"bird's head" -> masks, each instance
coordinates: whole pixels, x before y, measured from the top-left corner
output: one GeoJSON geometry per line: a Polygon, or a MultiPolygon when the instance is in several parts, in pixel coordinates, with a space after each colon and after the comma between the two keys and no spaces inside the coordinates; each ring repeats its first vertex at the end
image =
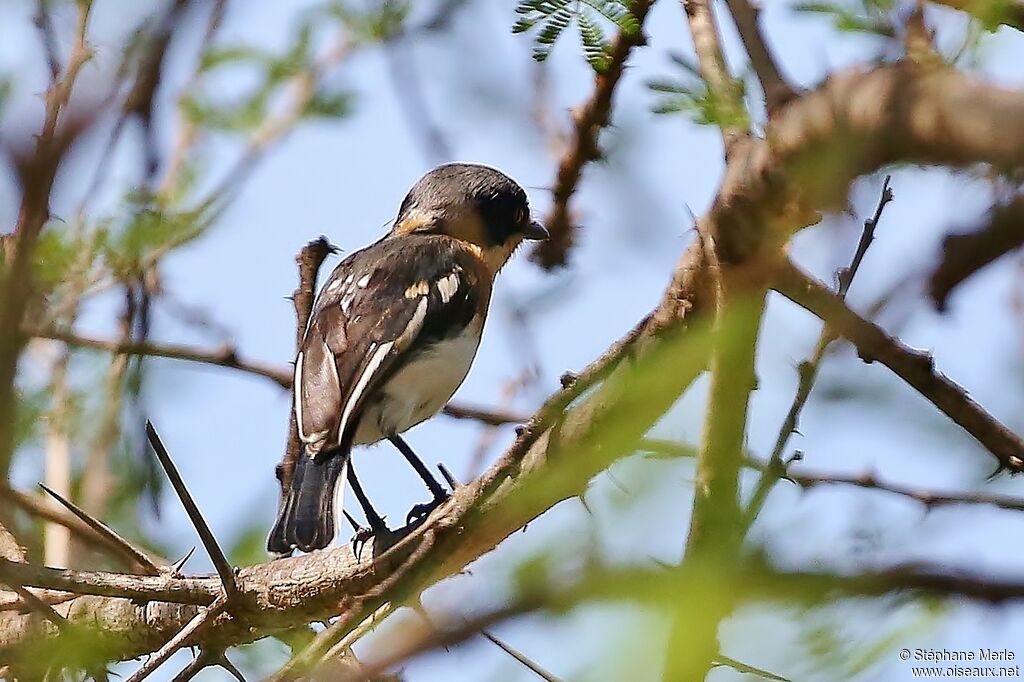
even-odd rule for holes
{"type": "Polygon", "coordinates": [[[464,163],[453,163],[440,166],[427,173],[412,187],[402,203],[392,233],[396,235],[417,234],[442,234],[461,241],[487,263],[493,274],[504,264],[523,240],[543,240],[549,236],[545,228],[532,218],[526,193],[522,187],[502,172],[484,165],[464,163]]]}

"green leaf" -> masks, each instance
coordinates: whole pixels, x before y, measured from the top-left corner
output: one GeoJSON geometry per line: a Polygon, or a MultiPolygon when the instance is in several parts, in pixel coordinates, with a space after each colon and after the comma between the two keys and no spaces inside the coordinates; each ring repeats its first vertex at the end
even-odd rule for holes
{"type": "Polygon", "coordinates": [[[240,45],[231,47],[212,48],[203,53],[200,62],[199,72],[209,71],[223,65],[250,62],[266,62],[270,57],[265,51],[249,46],[240,45]]]}
{"type": "Polygon", "coordinates": [[[522,0],[514,10],[519,17],[511,29],[514,34],[523,33],[538,29],[534,38],[533,56],[536,61],[543,61],[548,58],[554,45],[569,26],[576,22],[585,60],[598,72],[604,71],[610,64],[610,47],[603,24],[608,25],[627,35],[633,35],[640,30],[639,22],[629,9],[630,0],[522,0]]]}
{"type": "Polygon", "coordinates": [[[248,132],[258,127],[265,120],[272,84],[265,84],[254,93],[238,102],[219,105],[199,95],[187,95],[181,99],[180,104],[183,115],[197,125],[210,129],[229,132],[248,132]]]}
{"type": "Polygon", "coordinates": [[[194,239],[203,234],[211,223],[211,216],[204,210],[184,211],[168,211],[158,210],[150,206],[142,206],[133,213],[125,225],[117,230],[111,230],[104,245],[104,255],[108,265],[119,278],[127,278],[136,274],[146,259],[173,249],[194,239]]]}
{"type": "Polygon", "coordinates": [[[68,274],[76,262],[82,247],[77,240],[72,238],[65,229],[54,228],[45,230],[39,236],[34,254],[34,276],[37,285],[43,290],[49,290],[66,279],[68,274]]]}
{"type": "Polygon", "coordinates": [[[829,16],[835,29],[842,32],[858,32],[869,33],[889,38],[894,37],[897,33],[892,14],[894,6],[890,0],[862,0],[855,9],[843,5],[814,2],[801,3],[794,6],[794,11],[829,16]]]}
{"type": "Polygon", "coordinates": [[[404,30],[411,8],[410,0],[385,0],[371,9],[355,9],[346,0],[336,0],[325,9],[327,13],[340,21],[350,32],[357,42],[376,43],[388,41],[400,35],[404,30]]]}
{"type": "Polygon", "coordinates": [[[682,77],[678,79],[664,78],[653,79],[647,82],[648,89],[662,96],[651,106],[654,114],[669,114],[680,113],[688,115],[693,121],[701,125],[730,126],[745,127],[749,124],[748,113],[744,107],[736,106],[735,102],[742,102],[745,90],[744,81],[737,79],[730,79],[728,93],[715,93],[710,91],[701,77],[696,66],[680,55],[669,55],[673,62],[682,73],[682,77]]]}
{"type": "Polygon", "coordinates": [[[619,30],[628,35],[634,35],[640,30],[640,26],[639,22],[630,10],[627,3],[620,2],[613,0],[583,0],[584,3],[590,7],[617,26],[619,30]]]}
{"type": "Polygon", "coordinates": [[[598,72],[602,72],[608,68],[611,59],[609,45],[602,30],[585,12],[581,12],[576,18],[579,23],[581,40],[585,56],[589,64],[598,72]]]}
{"type": "Polygon", "coordinates": [[[353,108],[354,96],[349,92],[336,92],[318,91],[312,97],[303,112],[303,118],[342,118],[350,114],[353,108]]]}

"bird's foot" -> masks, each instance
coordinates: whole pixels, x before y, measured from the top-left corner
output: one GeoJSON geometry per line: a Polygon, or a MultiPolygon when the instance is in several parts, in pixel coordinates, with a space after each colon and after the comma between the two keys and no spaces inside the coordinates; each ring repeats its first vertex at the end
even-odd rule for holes
{"type": "Polygon", "coordinates": [[[369,540],[373,539],[375,548],[381,546],[385,547],[390,544],[389,540],[393,534],[386,524],[384,518],[374,514],[368,520],[369,526],[361,526],[346,510],[344,513],[354,531],[351,541],[353,553],[358,562],[361,558],[361,554],[369,540]]]}
{"type": "Polygon", "coordinates": [[[431,502],[414,505],[410,510],[407,516],[406,523],[409,525],[422,522],[436,509],[450,499],[451,495],[446,492],[435,497],[431,502]]]}

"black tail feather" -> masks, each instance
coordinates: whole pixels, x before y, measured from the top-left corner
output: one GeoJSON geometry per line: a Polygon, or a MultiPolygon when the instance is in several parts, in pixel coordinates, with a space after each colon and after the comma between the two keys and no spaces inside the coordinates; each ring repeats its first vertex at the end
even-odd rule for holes
{"type": "Polygon", "coordinates": [[[279,554],[289,554],[294,547],[306,552],[325,547],[332,541],[335,532],[334,501],[339,478],[346,466],[348,455],[339,453],[318,462],[302,453],[297,459],[290,490],[267,542],[268,551],[279,554]]]}

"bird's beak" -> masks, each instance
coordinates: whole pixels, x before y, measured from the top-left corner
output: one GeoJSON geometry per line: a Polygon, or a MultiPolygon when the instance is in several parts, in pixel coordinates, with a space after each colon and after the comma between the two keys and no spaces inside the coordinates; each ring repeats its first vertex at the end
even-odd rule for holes
{"type": "Polygon", "coordinates": [[[528,240],[536,240],[540,241],[547,240],[550,236],[546,228],[539,221],[533,221],[523,228],[521,232],[524,238],[528,240]]]}

